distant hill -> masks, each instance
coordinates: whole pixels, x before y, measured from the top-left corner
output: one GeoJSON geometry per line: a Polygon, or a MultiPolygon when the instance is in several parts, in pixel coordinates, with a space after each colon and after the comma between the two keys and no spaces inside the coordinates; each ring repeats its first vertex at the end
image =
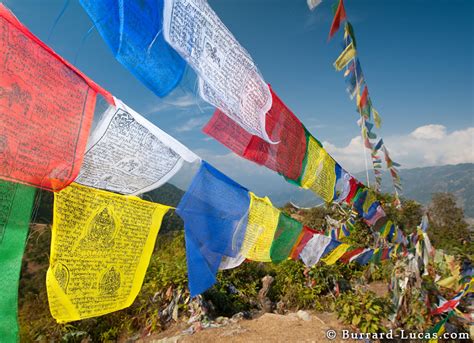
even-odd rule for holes
{"type": "MultiPolygon", "coordinates": [[[[436,192],[449,192],[454,193],[460,204],[464,209],[466,217],[474,218],[474,164],[470,163],[465,164],[449,165],[408,169],[401,169],[400,173],[404,190],[402,196],[406,198],[415,200],[425,205],[429,204],[432,194],[436,192]]],[[[282,190],[276,190],[268,195],[277,206],[281,206],[290,201],[302,207],[310,207],[323,203],[320,199],[310,192],[299,190],[286,189],[282,190]]],[[[387,192],[393,192],[390,175],[386,172],[383,175],[382,191],[387,192]]],[[[362,182],[366,183],[366,171],[353,174],[362,182]]],[[[369,170],[369,174],[373,183],[373,173],[369,170]]]]}
{"type": "MultiPolygon", "coordinates": [[[[423,204],[429,204],[433,193],[440,192],[449,192],[454,194],[458,200],[459,205],[464,208],[465,216],[474,218],[474,164],[470,163],[449,165],[408,169],[400,169],[400,175],[402,179],[403,191],[403,197],[415,200],[423,204]]],[[[393,188],[389,174],[385,172],[383,177],[382,192],[392,192],[393,188]]],[[[361,172],[354,175],[362,181],[366,179],[365,172],[361,172]]]]}

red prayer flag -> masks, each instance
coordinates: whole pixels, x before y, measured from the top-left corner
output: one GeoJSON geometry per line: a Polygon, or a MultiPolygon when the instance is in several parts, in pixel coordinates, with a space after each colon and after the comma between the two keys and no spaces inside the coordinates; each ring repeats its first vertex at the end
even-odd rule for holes
{"type": "Polygon", "coordinates": [[[368,87],[366,86],[364,86],[364,89],[360,99],[359,106],[360,109],[362,109],[367,105],[368,101],[368,87]]]}
{"type": "Polygon", "coordinates": [[[328,40],[330,40],[333,36],[339,29],[341,24],[345,19],[346,21],[346,14],[343,2],[343,0],[340,0],[339,4],[334,17],[333,20],[329,34],[328,40]]]}
{"type": "Polygon", "coordinates": [[[323,233],[325,232],[312,229],[306,226],[303,226],[303,230],[302,230],[298,239],[289,256],[291,259],[296,260],[299,258],[299,255],[306,245],[311,238],[316,234],[325,234],[323,233]]]}
{"type": "Polygon", "coordinates": [[[339,260],[340,261],[345,264],[349,263],[350,259],[358,254],[359,254],[364,251],[364,248],[357,248],[346,252],[339,260]]]}
{"type": "Polygon", "coordinates": [[[80,169],[94,112],[97,93],[101,93],[109,102],[113,103],[112,96],[63,59],[31,33],[7,8],[0,4],[0,68],[0,179],[23,183],[50,190],[56,191],[65,187],[75,179],[80,169]]]}
{"type": "Polygon", "coordinates": [[[277,172],[292,180],[297,180],[302,172],[303,161],[306,153],[306,137],[304,128],[299,120],[270,88],[273,100],[271,109],[267,112],[266,119],[266,130],[271,140],[279,143],[275,144],[271,144],[256,136],[249,133],[221,111],[217,109],[213,116],[206,126],[203,128],[203,132],[217,140],[238,155],[277,172]]]}

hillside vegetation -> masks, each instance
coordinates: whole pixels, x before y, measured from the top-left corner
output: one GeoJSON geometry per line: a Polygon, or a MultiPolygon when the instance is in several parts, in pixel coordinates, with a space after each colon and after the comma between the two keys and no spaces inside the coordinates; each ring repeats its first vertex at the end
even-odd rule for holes
{"type": "MultiPolygon", "coordinates": [[[[391,323],[388,318],[395,312],[390,293],[377,294],[368,290],[367,285],[375,281],[388,285],[393,271],[393,261],[385,261],[379,265],[336,264],[329,266],[320,263],[309,269],[300,261],[287,260],[279,264],[246,262],[237,268],[220,272],[218,276],[218,283],[201,297],[190,299],[187,287],[187,272],[182,221],[174,214],[168,217],[165,227],[160,231],[142,289],[132,306],[120,311],[99,317],[66,324],[57,324],[49,313],[45,282],[51,234],[50,225],[42,212],[50,206],[44,203],[40,209],[37,218],[42,218],[43,224],[32,224],[23,264],[19,297],[21,342],[101,342],[134,340],[161,332],[176,322],[209,322],[222,316],[231,317],[237,314],[241,317],[250,318],[261,311],[283,313],[300,309],[335,312],[342,323],[362,332],[383,332],[392,327],[410,330],[425,330],[434,324],[423,302],[414,297],[402,321],[391,323]],[[270,276],[273,280],[266,290],[264,284],[270,276]]],[[[473,251],[462,216],[462,210],[457,207],[451,194],[439,194],[433,201],[431,215],[434,223],[430,230],[430,236],[434,245],[460,257],[472,259],[473,251]]],[[[382,200],[389,216],[398,223],[406,234],[412,233],[421,220],[422,206],[415,201],[405,200],[401,211],[390,206],[392,198],[386,194],[382,200]]],[[[282,209],[309,226],[325,230],[325,215],[338,219],[339,214],[335,207],[319,207],[307,210],[298,210],[288,205],[282,209]]],[[[373,244],[369,228],[358,220],[354,231],[344,240],[356,246],[365,246],[373,244]]],[[[157,192],[150,194],[150,199],[175,205],[181,195],[171,185],[163,189],[170,195],[157,192]]],[[[433,276],[427,275],[427,280],[433,284],[433,276]]],[[[447,290],[446,297],[454,295],[447,290]]],[[[49,198],[43,197],[43,203],[49,198]]]]}

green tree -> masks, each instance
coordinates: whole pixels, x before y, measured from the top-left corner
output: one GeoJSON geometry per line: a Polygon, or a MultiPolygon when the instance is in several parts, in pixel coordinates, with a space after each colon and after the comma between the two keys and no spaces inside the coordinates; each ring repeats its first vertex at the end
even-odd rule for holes
{"type": "Polygon", "coordinates": [[[455,196],[450,193],[435,193],[433,195],[428,214],[430,223],[428,231],[431,240],[434,246],[452,253],[463,253],[472,254],[472,244],[470,244],[468,225],[464,219],[463,209],[457,206],[455,196]]]}

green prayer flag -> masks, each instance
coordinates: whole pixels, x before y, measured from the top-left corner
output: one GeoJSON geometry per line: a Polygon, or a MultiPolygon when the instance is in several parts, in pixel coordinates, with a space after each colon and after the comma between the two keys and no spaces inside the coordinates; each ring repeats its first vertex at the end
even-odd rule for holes
{"type": "Polygon", "coordinates": [[[280,213],[277,229],[275,233],[274,238],[270,251],[270,255],[272,262],[278,263],[283,261],[287,259],[291,252],[303,228],[301,223],[283,213],[280,213]]]}
{"type": "Polygon", "coordinates": [[[0,285],[0,289],[2,293],[0,297],[0,340],[3,342],[18,342],[18,324],[17,320],[18,310],[17,306],[18,302],[18,289],[22,258],[24,250],[35,193],[35,188],[0,180],[0,285]]]}
{"type": "Polygon", "coordinates": [[[352,41],[355,48],[357,47],[356,40],[353,27],[349,21],[346,21],[345,28],[346,31],[349,35],[352,41]]]}

